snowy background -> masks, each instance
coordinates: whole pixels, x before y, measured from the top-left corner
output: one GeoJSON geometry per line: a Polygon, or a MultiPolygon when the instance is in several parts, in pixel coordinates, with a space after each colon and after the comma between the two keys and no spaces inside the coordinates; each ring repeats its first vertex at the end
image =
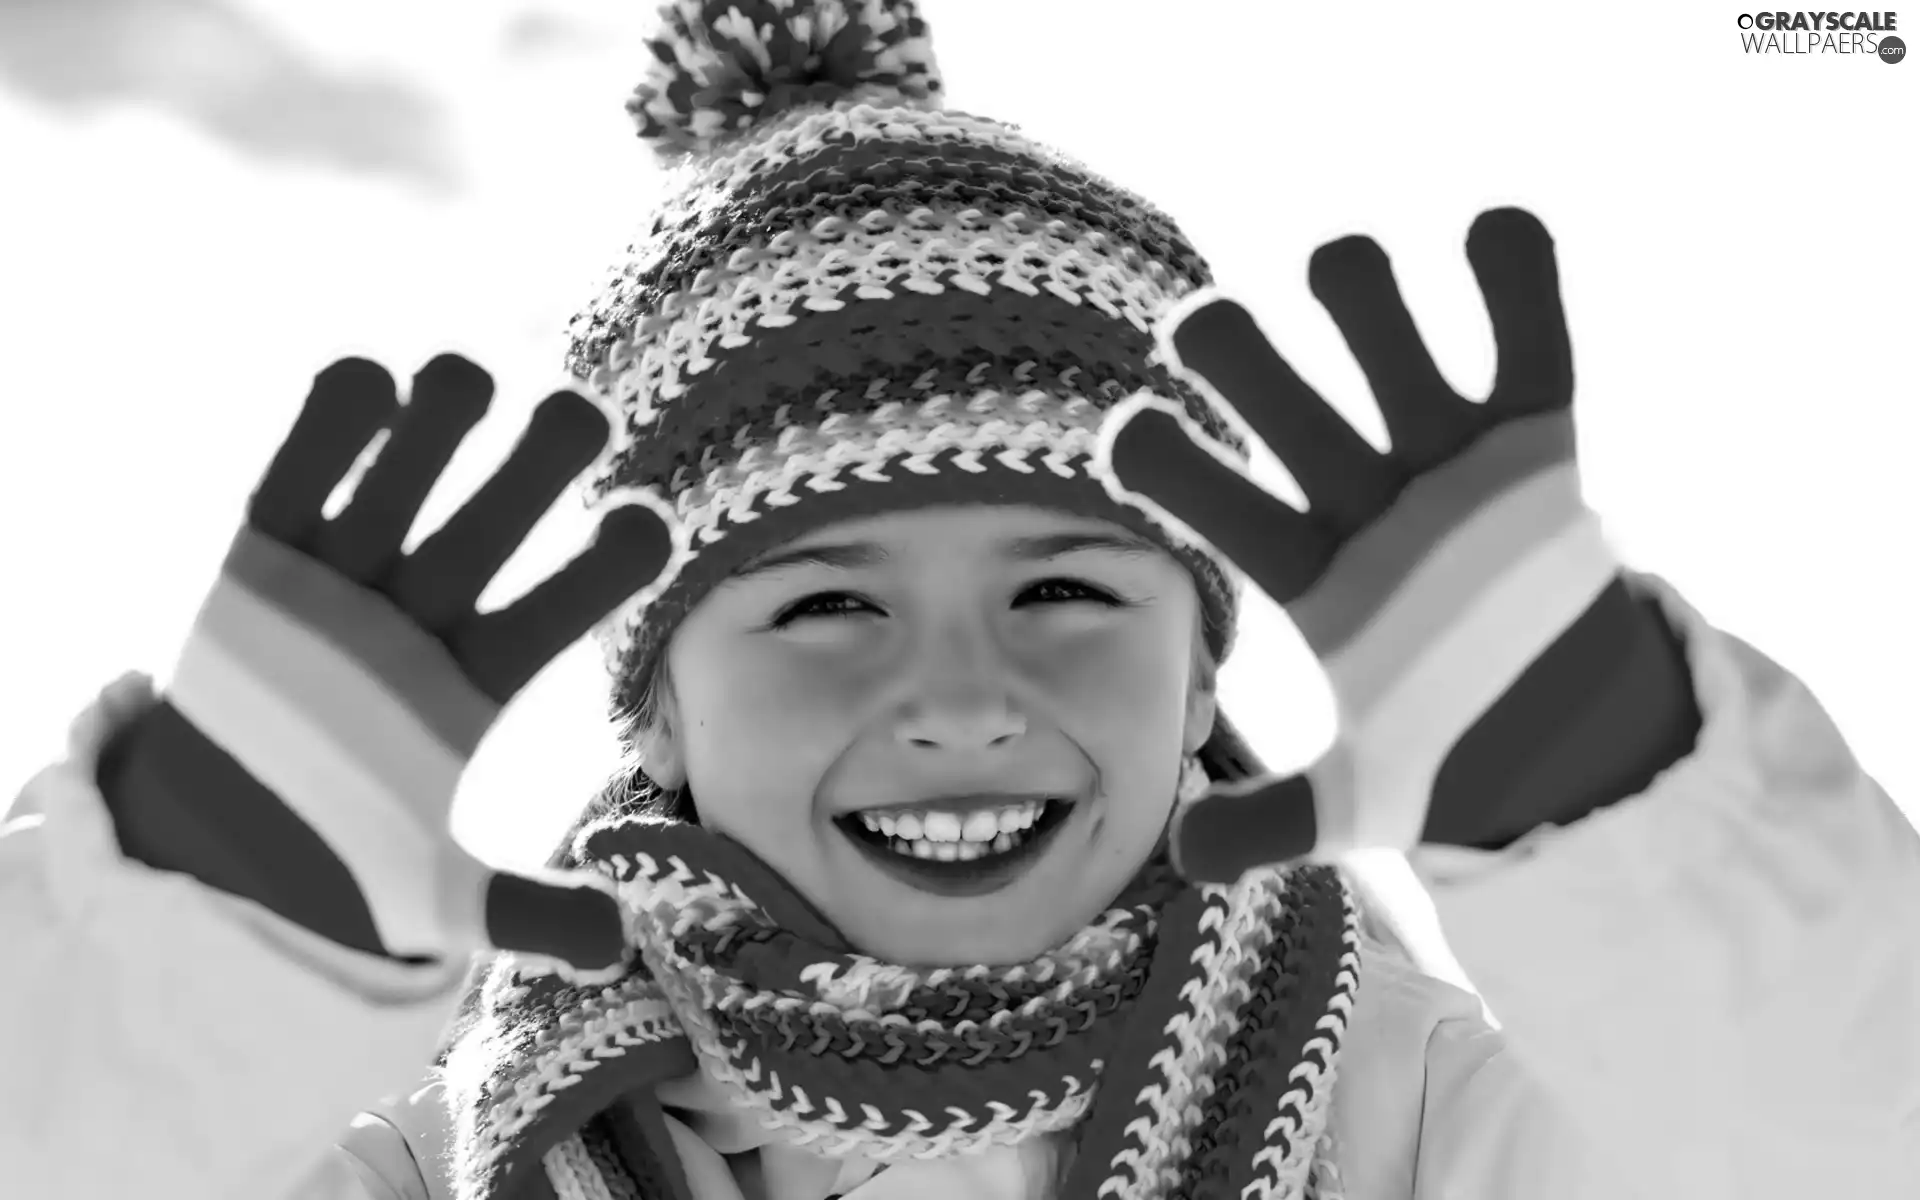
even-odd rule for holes
{"type": "MultiPolygon", "coordinates": [[[[923,0],[956,107],[1013,120],[1171,210],[1304,373],[1378,438],[1361,377],[1303,283],[1306,257],[1319,242],[1358,230],[1382,239],[1443,368],[1472,395],[1491,380],[1491,338],[1460,244],[1473,214],[1499,202],[1532,207],[1557,235],[1576,348],[1588,493],[1632,563],[1670,578],[1714,620],[1796,670],[1822,696],[1872,771],[1920,817],[1920,758],[1912,729],[1920,637],[1915,631],[1915,330],[1920,322],[1920,178],[1911,167],[1920,67],[1851,57],[1742,55],[1731,3],[1292,5],[1265,0],[923,0]]],[[[525,410],[557,381],[564,327],[648,212],[649,165],[620,105],[642,62],[643,3],[365,0],[0,0],[0,406],[1,786],[8,791],[57,751],[69,716],[123,668],[165,671],[256,478],[321,365],[347,351],[381,358],[403,377],[441,348],[470,353],[500,380],[499,416],[471,440],[427,516],[442,519],[510,444],[525,410]]],[[[612,762],[593,656],[577,650],[539,679],[483,748],[455,822],[469,846],[499,862],[536,862],[612,762]]],[[[1287,625],[1259,603],[1223,684],[1230,709],[1276,766],[1311,761],[1333,733],[1322,682],[1287,625]]],[[[546,523],[495,591],[509,597],[575,549],[588,522],[569,504],[546,523]]],[[[1398,859],[1371,864],[1430,936],[1419,894],[1398,859]]]]}

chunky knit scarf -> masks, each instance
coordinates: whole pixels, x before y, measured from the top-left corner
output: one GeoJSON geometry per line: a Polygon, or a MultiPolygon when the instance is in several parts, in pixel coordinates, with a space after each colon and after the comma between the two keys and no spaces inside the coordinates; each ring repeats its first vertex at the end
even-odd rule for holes
{"type": "Polygon", "coordinates": [[[828,925],[743,847],[696,827],[624,818],[583,837],[584,857],[619,881],[641,959],[625,978],[606,986],[573,986],[526,963],[498,962],[480,992],[476,1017],[449,1060],[449,1100],[457,1113],[452,1175],[461,1200],[531,1197],[690,1197],[654,1096],[661,1084],[701,1071],[777,1142],[895,1165],[1054,1137],[1066,1147],[1054,1194],[1062,1199],[1337,1196],[1328,1121],[1330,1094],[1361,969],[1358,907],[1342,876],[1329,866],[1254,871],[1231,887],[1187,887],[1156,861],[1115,907],[1055,951],[1018,967],[908,970],[851,953],[828,925]]]}

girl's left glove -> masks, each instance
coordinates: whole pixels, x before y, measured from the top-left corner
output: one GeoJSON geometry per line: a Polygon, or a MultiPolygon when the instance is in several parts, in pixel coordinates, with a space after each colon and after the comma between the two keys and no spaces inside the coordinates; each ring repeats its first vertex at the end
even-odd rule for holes
{"type": "Polygon", "coordinates": [[[446,961],[497,948],[537,955],[586,975],[616,973],[629,954],[622,907],[594,872],[502,872],[471,856],[447,824],[458,786],[482,737],[534,676],[608,614],[659,579],[678,545],[670,519],[642,496],[610,506],[588,548],[506,606],[482,612],[479,598],[561,493],[604,452],[611,425],[601,407],[575,391],[556,392],[539,405],[511,454],[448,521],[408,551],[404,544],[422,506],[493,397],[492,377],[466,359],[444,354],[421,370],[404,405],[387,370],[367,360],[343,359],[320,373],[293,428],[267,468],[160,701],[119,731],[103,753],[97,777],[124,853],[151,866],[189,876],[353,950],[396,959],[446,961]],[[384,432],[386,438],[338,514],[327,515],[328,500],[384,432]]]}
{"type": "Polygon", "coordinates": [[[1409,849],[1420,843],[1500,844],[1544,820],[1567,819],[1624,796],[1647,767],[1666,767],[1692,738],[1691,693],[1679,653],[1656,610],[1627,591],[1620,564],[1582,498],[1571,411],[1573,372],[1551,238],[1531,214],[1510,208],[1483,213],[1471,229],[1466,250],[1488,305],[1499,358],[1488,400],[1470,402],[1450,388],[1422,343],[1379,245],[1359,236],[1323,246],[1310,263],[1310,287],[1338,324],[1372,387],[1392,443],[1379,453],[1291,370],[1240,305],[1207,291],[1186,299],[1158,331],[1167,363],[1232,413],[1284,463],[1310,501],[1303,514],[1243,475],[1174,405],[1142,395],[1115,411],[1103,433],[1111,491],[1209,542],[1286,610],[1328,673],[1340,718],[1336,747],[1304,774],[1221,785],[1175,817],[1174,856],[1192,879],[1228,880],[1257,863],[1329,858],[1357,848],[1409,849]]]}

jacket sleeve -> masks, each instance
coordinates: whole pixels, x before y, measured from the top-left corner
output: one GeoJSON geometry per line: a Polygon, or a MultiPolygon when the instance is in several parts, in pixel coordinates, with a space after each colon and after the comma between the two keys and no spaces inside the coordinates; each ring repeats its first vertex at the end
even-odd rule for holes
{"type": "Polygon", "coordinates": [[[1629,1166],[1606,1155],[1518,1059],[1501,1031],[1490,1025],[1475,995],[1423,972],[1407,956],[1363,938],[1365,965],[1332,1098],[1333,1161],[1338,1173],[1330,1190],[1353,1200],[1618,1200],[1639,1195],[1629,1166]]]}
{"type": "MultiPolygon", "coordinates": [[[[1658,581],[1646,580],[1684,640],[1704,723],[1696,748],[1639,794],[1564,827],[1542,827],[1501,852],[1423,848],[1408,856],[1435,903],[1449,945],[1503,1028],[1508,1059],[1597,1146],[1635,1163],[1657,1193],[1711,1200],[1785,1200],[1811,1195],[1920,1196],[1920,837],[1879,786],[1866,776],[1819,705],[1794,677],[1741,641],[1714,629],[1658,581]]],[[[1462,1137],[1442,1126],[1428,1136],[1462,1137]]]]}
{"type": "Polygon", "coordinates": [[[296,1200],[412,1200],[421,1185],[404,1142],[383,1136],[355,1113],[382,1096],[403,1095],[417,1083],[452,1007],[461,966],[411,967],[352,954],[185,876],[154,871],[122,858],[92,774],[105,735],[153,699],[146,681],[132,677],[112,687],[75,725],[68,759],[34,777],[0,829],[0,943],[8,982],[0,991],[0,1057],[9,1085],[0,1091],[0,1157],[8,1195],[138,1196],[152,1200],[199,1200],[219,1196],[296,1200]]]}

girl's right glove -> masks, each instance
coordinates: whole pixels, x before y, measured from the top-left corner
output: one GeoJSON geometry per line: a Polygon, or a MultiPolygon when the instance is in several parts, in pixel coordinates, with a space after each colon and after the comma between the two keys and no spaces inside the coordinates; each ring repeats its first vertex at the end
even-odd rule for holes
{"type": "Polygon", "coordinates": [[[1171,837],[1175,862],[1191,880],[1226,883],[1257,864],[1334,860],[1356,849],[1410,850],[1425,844],[1496,849],[1545,824],[1568,824],[1637,792],[1690,748],[1700,723],[1683,654],[1656,602],[1636,594],[1581,490],[1573,422],[1574,372],[1553,241],[1538,219],[1519,209],[1492,209],[1474,221],[1465,249],[1486,301],[1497,349],[1496,379],[1484,403],[1460,396],[1439,371],[1404,303],[1385,252],[1368,237],[1345,238],[1322,247],[1311,259],[1309,285],[1340,328],[1371,386],[1391,442],[1378,451],[1284,361],[1244,307],[1208,289],[1186,296],[1157,330],[1165,359],[1285,464],[1310,502],[1303,512],[1274,497],[1219,452],[1205,432],[1165,400],[1144,394],[1113,409],[1103,430],[1114,495],[1183,526],[1222,553],[1286,611],[1326,671],[1341,723],[1335,746],[1306,772],[1222,783],[1176,814],[1171,837]]]}
{"type": "Polygon", "coordinates": [[[451,520],[407,554],[402,545],[430,490],[492,399],[492,378],[466,359],[441,355],[420,371],[404,406],[387,371],[368,360],[342,359],[318,375],[301,415],[265,474],[160,701],[122,731],[103,757],[99,779],[126,854],[255,902],[342,945],[392,958],[442,960],[493,947],[542,955],[589,974],[618,968],[627,954],[622,915],[614,897],[590,875],[505,875],[472,858],[452,839],[447,822],[457,784],[477,744],[510,698],[593,624],[655,581],[674,555],[670,521],[643,502],[611,509],[589,548],[507,608],[479,614],[475,601],[553,502],[605,448],[610,426],[596,404],[567,391],[545,399],[507,460],[451,520]],[[391,434],[340,514],[328,520],[322,508],[383,427],[391,434]]]}

